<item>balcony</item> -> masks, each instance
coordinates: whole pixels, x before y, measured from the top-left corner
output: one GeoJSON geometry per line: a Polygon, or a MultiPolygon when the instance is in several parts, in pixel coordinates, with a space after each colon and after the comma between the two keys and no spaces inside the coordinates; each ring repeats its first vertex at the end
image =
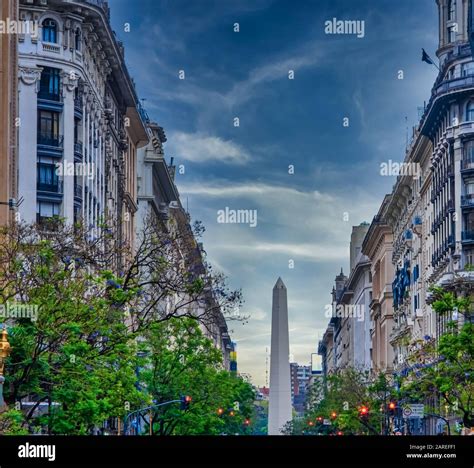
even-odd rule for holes
{"type": "Polygon", "coordinates": [[[74,143],[74,157],[76,161],[81,162],[82,162],[83,158],[83,143],[79,141],[78,141],[74,143]]]}
{"type": "Polygon", "coordinates": [[[64,136],[55,134],[38,132],[37,140],[37,144],[40,145],[52,147],[57,148],[61,148],[62,150],[63,141],[63,137],[64,136]]]}
{"type": "Polygon", "coordinates": [[[83,101],[82,96],[76,96],[74,99],[74,113],[76,117],[81,119],[83,115],[83,101]]]}
{"type": "Polygon", "coordinates": [[[464,158],[461,162],[461,173],[464,174],[470,174],[474,173],[474,161],[470,160],[466,160],[464,158]]]}
{"type": "Polygon", "coordinates": [[[37,190],[40,192],[47,192],[55,194],[63,194],[63,183],[61,180],[57,180],[51,183],[47,183],[39,181],[37,183],[37,190]]]}
{"type": "Polygon", "coordinates": [[[461,196],[461,208],[473,208],[474,206],[474,195],[463,195],[465,196],[461,196]]]}
{"type": "Polygon", "coordinates": [[[36,221],[39,226],[45,230],[52,231],[57,231],[59,227],[59,220],[57,216],[53,216],[51,217],[47,216],[43,216],[38,213],[37,213],[36,217],[36,221]]]}
{"type": "Polygon", "coordinates": [[[77,184],[75,184],[74,187],[74,193],[75,201],[77,201],[82,202],[83,198],[83,188],[81,185],[77,184]]]}
{"type": "Polygon", "coordinates": [[[470,231],[466,230],[467,231],[462,231],[462,242],[465,243],[474,243],[474,231],[470,231]]]}
{"type": "Polygon", "coordinates": [[[60,45],[53,43],[42,43],[43,51],[52,53],[59,54],[61,53],[61,49],[60,45]]]}

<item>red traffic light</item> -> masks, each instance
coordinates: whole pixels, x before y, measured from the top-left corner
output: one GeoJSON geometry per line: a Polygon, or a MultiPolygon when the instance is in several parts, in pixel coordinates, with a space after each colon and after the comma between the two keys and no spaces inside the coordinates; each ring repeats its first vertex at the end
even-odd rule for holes
{"type": "Polygon", "coordinates": [[[389,404],[389,408],[390,410],[394,410],[396,407],[396,403],[394,402],[390,402],[389,404]]]}
{"type": "Polygon", "coordinates": [[[323,421],[323,417],[322,416],[318,416],[317,419],[319,422],[323,421]]]}
{"type": "Polygon", "coordinates": [[[366,406],[362,406],[359,410],[359,413],[362,415],[367,415],[368,413],[368,408],[366,406]]]}

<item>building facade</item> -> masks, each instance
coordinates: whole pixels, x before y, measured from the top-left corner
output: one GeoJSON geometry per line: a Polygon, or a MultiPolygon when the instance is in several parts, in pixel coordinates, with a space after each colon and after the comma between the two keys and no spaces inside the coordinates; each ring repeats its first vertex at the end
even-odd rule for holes
{"type": "Polygon", "coordinates": [[[294,362],[290,364],[291,392],[293,406],[298,416],[303,416],[305,411],[307,392],[311,375],[311,367],[309,366],[300,365],[294,362]]]}
{"type": "MultiPolygon", "coordinates": [[[[17,130],[16,119],[18,111],[17,88],[17,34],[0,33],[0,225],[7,224],[13,220],[14,213],[13,206],[9,207],[9,202],[17,199],[17,130]]],[[[18,0],[3,0],[0,4],[1,21],[18,21],[18,0]]]]}
{"type": "Polygon", "coordinates": [[[370,329],[371,351],[371,366],[374,374],[382,373],[391,374],[393,369],[393,348],[389,341],[393,326],[393,296],[392,291],[393,271],[392,260],[393,238],[391,228],[384,222],[382,214],[391,197],[387,194],[378,213],[373,220],[362,245],[362,252],[371,260],[372,284],[372,299],[370,303],[370,329]]]}
{"type": "MultiPolygon", "coordinates": [[[[171,157],[169,165],[166,161],[163,144],[167,141],[164,129],[147,118],[146,128],[148,136],[148,143],[137,151],[137,204],[136,243],[140,242],[142,234],[151,223],[163,233],[170,233],[170,237],[177,237],[187,241],[180,244],[181,258],[188,268],[201,275],[206,275],[205,262],[205,253],[202,244],[198,243],[194,237],[190,223],[190,216],[182,206],[179,193],[175,183],[175,167],[171,157]]],[[[206,337],[212,341],[215,347],[221,351],[224,368],[230,371],[237,372],[237,362],[236,345],[231,340],[225,318],[214,295],[209,290],[200,301],[189,303],[189,309],[181,311],[192,316],[201,317],[212,311],[212,320],[205,320],[205,325],[201,323],[201,328],[206,337]]],[[[160,308],[166,308],[167,304],[163,303],[156,306],[160,308]]],[[[179,302],[181,298],[177,297],[169,300],[179,302]]]]}
{"type": "Polygon", "coordinates": [[[106,0],[51,0],[47,2],[20,0],[20,19],[33,22],[39,26],[36,35],[19,35],[19,115],[21,122],[19,133],[19,196],[25,197],[19,211],[23,221],[41,223],[46,219],[57,216],[70,222],[82,220],[87,228],[95,229],[103,219],[109,219],[117,228],[116,241],[120,247],[133,244],[137,206],[136,193],[136,149],[147,142],[145,124],[133,83],[125,66],[123,45],[116,40],[109,21],[109,8],[106,0]]]}
{"type": "Polygon", "coordinates": [[[369,258],[362,251],[363,241],[369,228],[369,223],[362,223],[358,226],[353,226],[350,244],[350,273],[348,278],[342,272],[335,279],[335,285],[332,291],[331,317],[328,326],[318,347],[318,352],[321,356],[323,376],[327,376],[330,372],[350,367],[362,370],[371,368],[370,312],[369,314],[372,292],[371,266],[369,258]]]}

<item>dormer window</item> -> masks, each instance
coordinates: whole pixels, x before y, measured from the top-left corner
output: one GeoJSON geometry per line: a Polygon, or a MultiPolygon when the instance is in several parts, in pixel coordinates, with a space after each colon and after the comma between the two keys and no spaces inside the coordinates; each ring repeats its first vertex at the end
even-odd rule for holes
{"type": "Polygon", "coordinates": [[[42,28],[42,38],[43,42],[52,43],[57,43],[57,22],[51,19],[47,19],[43,21],[42,28]]]}

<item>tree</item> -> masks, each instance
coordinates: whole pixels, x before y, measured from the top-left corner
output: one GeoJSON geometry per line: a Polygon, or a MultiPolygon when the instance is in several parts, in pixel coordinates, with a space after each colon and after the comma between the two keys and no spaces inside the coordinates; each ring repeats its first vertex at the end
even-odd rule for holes
{"type": "Polygon", "coordinates": [[[416,398],[421,401],[431,399],[443,401],[450,406],[452,411],[461,415],[464,426],[469,428],[474,426],[474,326],[471,320],[471,301],[470,297],[457,296],[454,292],[446,290],[440,287],[433,287],[432,291],[434,298],[432,306],[438,315],[446,317],[446,331],[436,340],[426,337],[425,341],[414,354],[412,358],[413,365],[403,380],[401,390],[403,394],[411,394],[412,399],[416,398]],[[464,317],[463,323],[449,319],[455,310],[464,317]]]}
{"type": "Polygon", "coordinates": [[[304,430],[305,434],[327,434],[336,433],[340,431],[345,434],[378,434],[382,417],[380,409],[383,404],[383,398],[378,385],[380,377],[373,379],[368,371],[364,371],[352,368],[346,368],[328,376],[325,391],[323,391],[324,383],[319,381],[311,389],[309,397],[309,407],[303,424],[293,424],[292,432],[304,430]],[[324,424],[324,421],[330,421],[331,424],[324,424]],[[366,407],[367,412],[361,410],[366,407]]]}
{"type": "Polygon", "coordinates": [[[0,305],[16,303],[39,309],[37,317],[10,318],[8,322],[10,339],[13,351],[6,365],[5,399],[10,406],[26,398],[36,403],[25,415],[23,426],[33,430],[39,425],[47,428],[49,433],[70,434],[87,434],[109,417],[124,417],[130,407],[137,407],[147,398],[136,386],[137,342],[147,335],[147,327],[176,317],[180,320],[191,319],[212,331],[223,324],[219,306],[230,308],[240,301],[240,292],[228,291],[223,275],[211,275],[210,268],[204,268],[201,258],[193,257],[185,247],[193,240],[189,229],[168,238],[153,223],[146,226],[153,233],[135,252],[123,245],[115,245],[114,227],[104,222],[96,229],[86,229],[79,223],[71,227],[57,218],[42,226],[19,224],[0,229],[0,305]],[[37,417],[43,403],[47,405],[47,413],[37,417]],[[192,268],[201,264],[200,271],[192,268]]]}
{"type": "Polygon", "coordinates": [[[173,400],[187,394],[193,398],[188,410],[182,411],[178,405],[169,405],[155,411],[153,422],[153,432],[160,435],[227,434],[248,433],[253,419],[253,410],[254,392],[251,385],[239,377],[223,369],[221,353],[203,333],[195,320],[188,318],[174,318],[167,321],[151,325],[147,331],[141,350],[144,355],[143,368],[140,373],[140,377],[151,398],[157,403],[173,400]],[[238,408],[233,407],[238,401],[238,408]]]}

